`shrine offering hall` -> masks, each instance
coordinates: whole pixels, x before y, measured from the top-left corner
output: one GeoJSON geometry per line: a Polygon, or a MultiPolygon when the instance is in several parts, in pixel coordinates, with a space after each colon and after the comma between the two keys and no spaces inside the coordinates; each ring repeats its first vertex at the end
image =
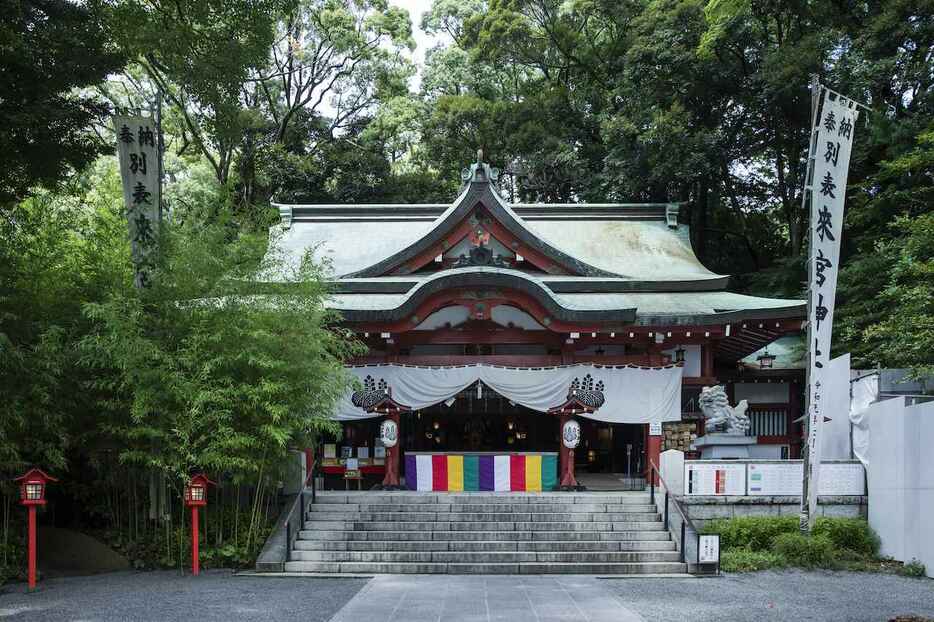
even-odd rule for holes
{"type": "Polygon", "coordinates": [[[274,248],[296,264],[308,250],[331,266],[334,295],[329,302],[369,350],[347,368],[360,382],[340,403],[334,417],[344,423],[342,437],[320,447],[326,488],[391,487],[439,491],[542,491],[612,480],[623,486],[641,487],[650,464],[668,447],[691,452],[691,441],[704,432],[697,397],[703,387],[724,384],[732,400],[747,399],[757,457],[796,457],[800,448],[799,375],[747,363],[783,335],[800,332],[806,312],[805,301],[753,297],[727,291],[728,276],[710,272],[696,257],[677,204],[510,204],[496,190],[497,171],[480,161],[463,172],[463,190],[452,204],[382,205],[278,205],[282,221],[273,230],[274,248]]]}

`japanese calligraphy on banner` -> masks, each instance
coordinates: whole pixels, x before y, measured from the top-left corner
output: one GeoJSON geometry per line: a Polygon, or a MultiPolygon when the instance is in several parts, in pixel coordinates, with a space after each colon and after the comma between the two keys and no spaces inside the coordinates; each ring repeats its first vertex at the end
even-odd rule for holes
{"type": "Polygon", "coordinates": [[[807,502],[810,516],[816,516],[821,441],[820,434],[825,414],[822,405],[822,391],[826,383],[825,375],[829,367],[832,330],[848,168],[858,113],[854,103],[825,90],[820,115],[816,120],[817,140],[811,145],[814,164],[811,188],[811,219],[809,323],[811,327],[809,401],[808,425],[809,481],[807,502]]]}
{"type": "Polygon", "coordinates": [[[131,254],[135,270],[135,282],[137,287],[147,287],[150,281],[152,254],[154,250],[159,219],[160,193],[158,141],[155,120],[140,116],[115,116],[114,120],[123,190],[131,247],[131,254]]]}

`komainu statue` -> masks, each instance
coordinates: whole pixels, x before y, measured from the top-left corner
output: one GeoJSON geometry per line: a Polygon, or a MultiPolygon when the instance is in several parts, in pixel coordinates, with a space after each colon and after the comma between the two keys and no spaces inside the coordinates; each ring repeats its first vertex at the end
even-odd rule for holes
{"type": "Polygon", "coordinates": [[[748,405],[747,400],[742,400],[736,407],[730,407],[724,387],[717,384],[717,386],[703,388],[698,402],[706,420],[706,433],[718,432],[736,435],[744,435],[751,425],[746,412],[748,405]]]}

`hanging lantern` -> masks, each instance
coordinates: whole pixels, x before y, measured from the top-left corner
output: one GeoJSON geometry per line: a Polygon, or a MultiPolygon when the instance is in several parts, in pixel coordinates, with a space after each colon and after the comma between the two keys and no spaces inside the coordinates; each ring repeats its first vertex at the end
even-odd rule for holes
{"type": "Polygon", "coordinates": [[[576,448],[580,442],[581,434],[580,424],[574,419],[569,419],[563,424],[562,435],[562,441],[565,447],[572,449],[576,448]]]}
{"type": "Polygon", "coordinates": [[[386,419],[381,422],[380,429],[380,438],[384,446],[388,448],[394,447],[397,443],[398,439],[398,427],[395,421],[391,419],[386,419]]]}
{"type": "Polygon", "coordinates": [[[675,352],[675,363],[683,363],[685,360],[685,350],[683,346],[679,345],[675,352]]]}
{"type": "Polygon", "coordinates": [[[757,360],[759,363],[760,369],[768,369],[772,368],[776,357],[768,352],[767,346],[764,353],[758,356],[757,360]]]}

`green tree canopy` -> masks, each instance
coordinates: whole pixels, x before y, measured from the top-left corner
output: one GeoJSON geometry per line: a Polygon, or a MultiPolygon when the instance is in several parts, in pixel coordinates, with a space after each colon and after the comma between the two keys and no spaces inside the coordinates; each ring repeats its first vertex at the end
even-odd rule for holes
{"type": "Polygon", "coordinates": [[[0,136],[0,208],[9,208],[38,187],[52,188],[73,173],[83,169],[110,148],[89,129],[93,123],[102,122],[110,107],[94,98],[74,91],[103,82],[109,74],[121,70],[126,60],[116,45],[103,17],[100,2],[77,3],[66,0],[13,0],[5,4],[0,15],[0,136]]]}

